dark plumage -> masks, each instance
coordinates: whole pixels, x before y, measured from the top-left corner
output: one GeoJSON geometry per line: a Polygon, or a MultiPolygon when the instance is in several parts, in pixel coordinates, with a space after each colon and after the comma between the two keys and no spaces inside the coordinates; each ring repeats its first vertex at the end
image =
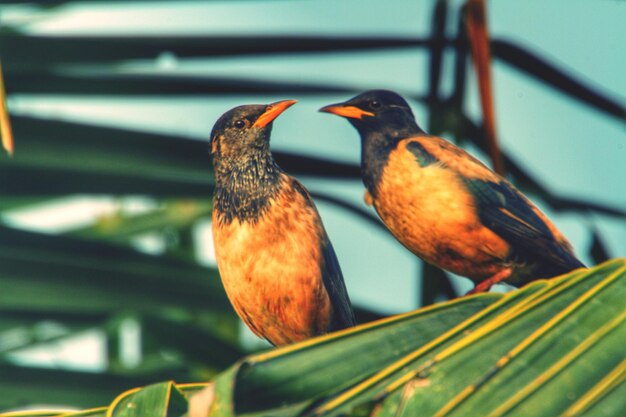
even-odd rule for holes
{"type": "Polygon", "coordinates": [[[225,289],[232,304],[238,314],[254,333],[275,345],[283,345],[302,340],[331,331],[353,326],[355,321],[337,258],[312,200],[305,188],[296,180],[284,173],[274,161],[270,152],[269,143],[272,121],[296,101],[282,101],[268,105],[249,105],[237,107],[225,113],[216,123],[211,134],[211,149],[216,179],[213,215],[213,232],[218,266],[225,289]]]}
{"type": "Polygon", "coordinates": [[[535,279],[551,277],[584,266],[575,256],[569,243],[544,214],[540,211],[512,185],[463,150],[441,138],[426,134],[417,124],[408,103],[395,92],[372,89],[345,102],[324,107],[320,111],[336,114],[346,118],[359,132],[362,146],[361,171],[366,189],[366,201],[372,203],[383,221],[395,237],[411,251],[429,263],[470,278],[476,283],[475,292],[488,290],[492,284],[502,281],[518,286],[535,279]]]}

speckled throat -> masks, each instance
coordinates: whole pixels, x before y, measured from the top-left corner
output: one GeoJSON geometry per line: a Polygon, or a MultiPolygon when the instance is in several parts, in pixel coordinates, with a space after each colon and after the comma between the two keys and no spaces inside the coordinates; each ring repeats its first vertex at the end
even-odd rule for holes
{"type": "Polygon", "coordinates": [[[217,162],[215,165],[216,185],[214,200],[214,207],[219,214],[218,220],[223,224],[230,224],[235,218],[241,222],[255,222],[267,211],[271,199],[280,191],[282,171],[270,156],[264,155],[255,155],[248,158],[243,162],[227,164],[217,162]]]}

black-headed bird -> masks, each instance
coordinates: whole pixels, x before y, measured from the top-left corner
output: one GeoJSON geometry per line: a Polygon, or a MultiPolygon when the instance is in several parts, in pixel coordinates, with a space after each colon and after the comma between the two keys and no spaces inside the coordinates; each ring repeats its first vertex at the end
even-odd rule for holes
{"type": "Polygon", "coordinates": [[[223,114],[215,124],[211,134],[211,150],[216,181],[212,219],[214,244],[219,272],[228,296],[236,312],[255,334],[278,346],[300,341],[320,334],[353,326],[355,322],[350,302],[337,258],[312,199],[306,189],[296,180],[283,172],[271,156],[269,143],[273,120],[296,101],[286,100],[267,105],[246,105],[237,107],[223,114]]]}
{"type": "Polygon", "coordinates": [[[343,116],[357,129],[361,139],[361,173],[366,188],[365,201],[372,205],[391,233],[407,248],[426,262],[471,279],[476,284],[471,293],[485,291],[494,284],[502,281],[519,286],[536,279],[552,277],[584,266],[576,257],[569,242],[541,211],[511,184],[462,149],[439,137],[427,134],[419,127],[407,102],[396,93],[385,90],[370,90],[344,102],[323,107],[320,111],[343,116]]]}

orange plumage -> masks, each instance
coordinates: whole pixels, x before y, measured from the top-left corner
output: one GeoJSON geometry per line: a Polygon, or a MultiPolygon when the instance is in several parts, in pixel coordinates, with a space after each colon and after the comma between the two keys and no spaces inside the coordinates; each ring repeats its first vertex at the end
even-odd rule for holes
{"type": "Polygon", "coordinates": [[[280,191],[266,213],[256,222],[236,221],[224,225],[219,221],[220,213],[217,208],[213,213],[213,230],[217,260],[224,286],[237,313],[258,336],[266,338],[278,346],[302,340],[325,332],[329,326],[331,317],[331,304],[323,284],[321,267],[324,262],[321,243],[326,237],[317,212],[293,187],[289,179],[283,175],[280,191]]]}
{"type": "Polygon", "coordinates": [[[301,184],[284,173],[275,163],[269,151],[269,137],[272,120],[287,107],[282,102],[267,106],[241,106],[224,114],[216,124],[212,134],[212,149],[216,178],[215,203],[213,213],[213,233],[219,271],[228,296],[237,313],[254,333],[276,345],[284,345],[354,325],[354,319],[339,265],[318,213],[308,193],[301,184]]]}
{"type": "Polygon", "coordinates": [[[509,245],[500,237],[480,223],[472,197],[466,190],[458,175],[452,171],[435,164],[422,168],[415,168],[415,157],[406,150],[408,139],[399,143],[397,148],[389,154],[389,160],[383,171],[378,187],[374,206],[378,214],[394,236],[400,240],[406,247],[426,261],[461,275],[471,271],[473,279],[482,280],[497,272],[498,266],[493,263],[508,256],[509,245]],[[406,184],[413,184],[409,189],[406,184]]]}
{"type": "Polygon", "coordinates": [[[403,245],[427,262],[472,279],[477,285],[474,292],[487,290],[492,284],[502,281],[517,285],[539,278],[547,278],[584,266],[574,255],[570,244],[545,215],[513,186],[466,152],[441,138],[427,134],[419,128],[406,101],[393,92],[373,89],[343,103],[327,106],[320,110],[347,118],[360,134],[362,147],[361,171],[367,191],[365,201],[373,205],[386,226],[403,245]]]}

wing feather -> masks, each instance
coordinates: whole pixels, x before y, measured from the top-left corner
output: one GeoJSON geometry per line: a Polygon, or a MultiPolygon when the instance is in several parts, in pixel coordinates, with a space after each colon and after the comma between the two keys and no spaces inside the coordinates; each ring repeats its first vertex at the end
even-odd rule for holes
{"type": "MultiPolygon", "coordinates": [[[[321,265],[322,279],[333,310],[332,322],[328,331],[338,330],[354,326],[356,322],[337,256],[323,226],[322,225],[321,247],[323,259],[323,265],[321,265]]],[[[310,195],[303,185],[294,179],[293,182],[294,187],[305,199],[307,203],[317,211],[313,201],[310,195]]]]}
{"type": "Polygon", "coordinates": [[[478,215],[482,224],[506,240],[512,247],[512,259],[535,262],[539,261],[547,274],[557,274],[584,266],[572,252],[568,242],[559,240],[551,230],[555,230],[547,218],[537,215],[538,210],[512,185],[496,174],[475,158],[456,146],[440,138],[431,136],[410,138],[407,149],[415,155],[417,162],[422,168],[435,163],[455,172],[464,183],[474,198],[478,215]]]}

